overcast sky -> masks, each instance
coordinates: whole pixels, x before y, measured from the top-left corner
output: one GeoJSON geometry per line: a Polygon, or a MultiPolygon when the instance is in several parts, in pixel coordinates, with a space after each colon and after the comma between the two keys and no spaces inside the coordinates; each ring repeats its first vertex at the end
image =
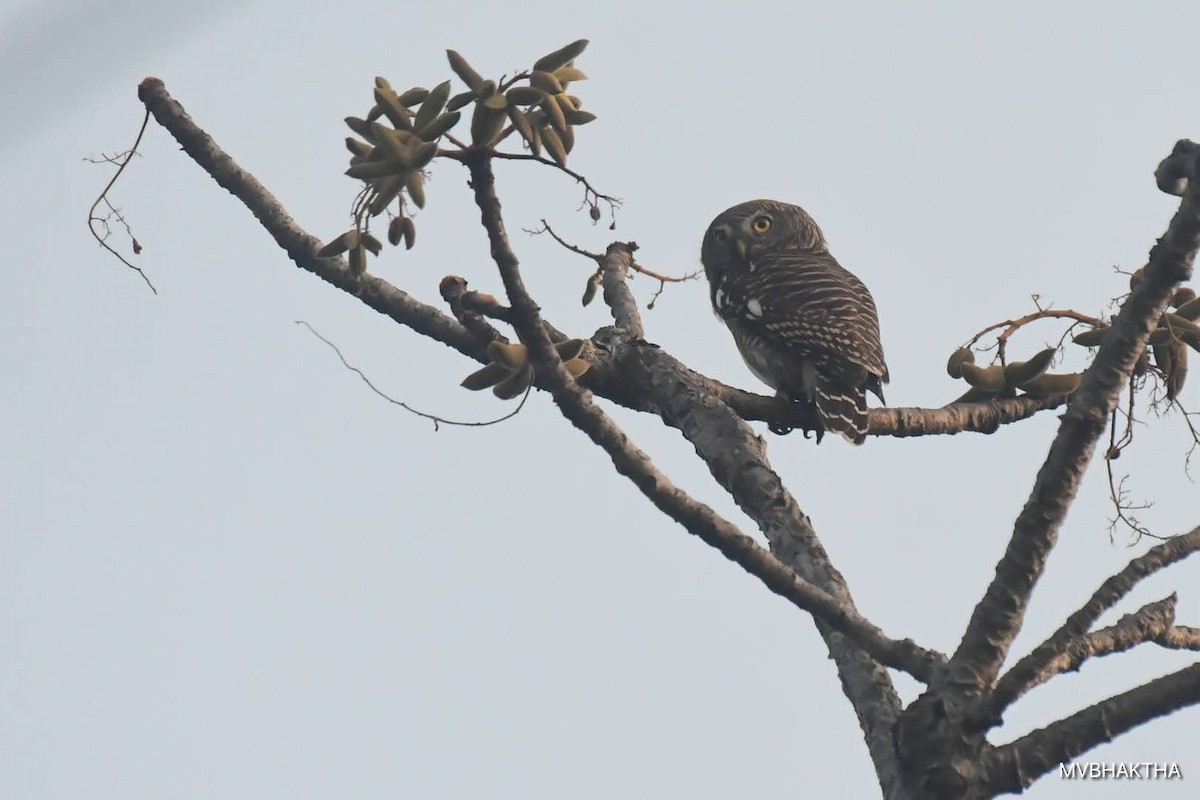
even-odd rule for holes
{"type": "MultiPolygon", "coordinates": [[[[135,86],[156,74],[201,124],[319,237],[344,231],[356,185],[344,176],[343,117],[369,109],[373,76],[428,87],[450,76],[442,51],[456,47],[483,73],[498,77],[579,36],[591,38],[577,92],[600,119],[580,132],[571,165],[624,201],[615,235],[639,242],[643,263],[670,274],[698,269],[699,238],[715,213],[742,200],[768,196],[801,204],[822,224],[836,256],[873,289],[897,405],[942,405],[964,389],[944,374],[945,357],[979,327],[1033,310],[1032,298],[1096,314],[1127,286],[1112,268],[1137,269],[1177,204],[1154,188],[1152,170],[1179,137],[1200,137],[1194,42],[1200,11],[1194,3],[841,4],[439,3],[27,2],[0,6],[0,165],[7,278],[0,302],[0,596],[0,795],[16,798],[585,798],[871,797],[879,793],[858,726],[810,620],[658,513],[539,393],[516,419],[488,428],[438,430],[379,399],[294,320],[310,322],[393,396],[444,416],[487,420],[510,406],[456,385],[475,365],[296,269],[249,215],[154,125],[114,197],[146,250],[137,259],[160,290],[158,297],[90,240],[83,218],[110,171],[83,159],[128,148],[143,116],[135,86]]],[[[771,457],[849,582],[860,610],[892,635],[951,650],[993,570],[1058,423],[1051,412],[989,436],[823,443],[768,436],[771,457]]],[[[578,305],[590,263],[518,232],[545,217],[578,244],[599,251],[614,234],[577,211],[581,191],[554,171],[501,164],[498,187],[527,279],[552,322],[581,337],[609,321],[603,304],[578,305]]],[[[436,163],[412,252],[387,251],[370,269],[433,303],[443,274],[462,274],[483,291],[500,289],[459,165],[436,163]]],[[[1145,545],[1110,539],[1104,463],[1096,461],[1067,523],[1016,648],[1025,653],[1145,545]]],[[[1153,531],[1178,534],[1200,521],[1197,487],[1182,472],[1189,438],[1179,417],[1147,418],[1119,464],[1153,531]]],[[[1200,770],[1195,709],[1150,725],[1088,756],[1099,760],[1177,762],[1188,780],[1148,787],[1042,780],[1031,798],[1193,797],[1200,770]]],[[[994,738],[1000,742],[1196,659],[1146,646],[1040,688],[1016,706],[994,738]]],[[[697,369],[734,385],[762,391],[709,311],[702,281],[669,288],[646,318],[648,336],[697,369]]],[[[613,412],[670,476],[753,533],[679,435],[649,416],[613,412]]],[[[1180,622],[1200,625],[1200,559],[1146,581],[1107,621],[1178,589],[1180,622]]],[[[1017,356],[1058,339],[1049,322],[1013,340],[1017,356]]],[[[1200,408],[1200,373],[1182,399],[1200,408]]],[[[655,284],[638,278],[633,289],[648,301],[655,284]]],[[[898,678],[906,702],[918,687],[898,678]]]]}

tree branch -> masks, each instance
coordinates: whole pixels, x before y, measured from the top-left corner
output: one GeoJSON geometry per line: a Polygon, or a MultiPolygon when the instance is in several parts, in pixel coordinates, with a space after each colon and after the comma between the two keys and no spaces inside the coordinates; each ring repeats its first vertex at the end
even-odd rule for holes
{"type": "MultiPolygon", "coordinates": [[[[826,621],[830,626],[851,636],[884,663],[927,679],[939,656],[908,641],[892,641],[853,610],[806,581],[707,506],[690,497],[672,483],[608,416],[601,411],[565,370],[542,323],[539,310],[521,279],[517,258],[508,244],[490,163],[485,153],[465,161],[471,172],[471,184],[513,312],[513,324],[529,352],[538,380],[548,389],[565,417],[607,452],[619,472],[629,478],[657,508],[761,580],[771,590],[826,621]]],[[[609,250],[619,252],[620,245],[609,250]]]]}
{"type": "Polygon", "coordinates": [[[1000,678],[993,691],[983,698],[971,715],[974,724],[987,727],[999,724],[1004,711],[1027,692],[1052,676],[1051,665],[1066,653],[1071,644],[1085,635],[1100,616],[1113,607],[1142,580],[1200,550],[1200,525],[1186,534],[1171,538],[1133,559],[1121,571],[1105,580],[1082,607],[1070,615],[1058,630],[1019,661],[1000,678]]]}
{"type": "Polygon", "coordinates": [[[1072,397],[1029,498],[1016,521],[1010,544],[997,566],[995,577],[973,614],[947,672],[947,683],[965,696],[977,696],[991,686],[1022,622],[1031,593],[1043,571],[1045,562],[1092,455],[1094,447],[1118,401],[1119,395],[1175,287],[1191,276],[1196,251],[1200,244],[1200,212],[1195,187],[1188,191],[1162,239],[1152,248],[1143,279],[1131,292],[1114,321],[1091,366],[1084,372],[1079,391],[1072,397]]]}
{"type": "Polygon", "coordinates": [[[634,339],[643,339],[645,333],[638,306],[625,280],[633,261],[633,255],[636,245],[632,243],[615,242],[610,244],[601,262],[603,295],[605,303],[609,306],[617,328],[634,339]]]}
{"type": "Polygon", "coordinates": [[[984,767],[987,796],[1020,792],[1053,768],[1156,718],[1200,702],[1200,662],[1109,698],[998,748],[987,755],[984,767]]]}
{"type": "Polygon", "coordinates": [[[158,122],[177,140],[189,157],[199,165],[222,187],[239,199],[254,215],[296,265],[359,299],[371,308],[428,337],[443,343],[476,360],[485,360],[484,349],[487,343],[477,341],[462,325],[433,306],[421,302],[384,280],[368,274],[354,276],[343,258],[316,258],[321,242],[301,228],[273,195],[217,145],[211,136],[198,127],[178,102],[171,98],[158,78],[147,78],[139,85],[138,96],[158,122]]]}

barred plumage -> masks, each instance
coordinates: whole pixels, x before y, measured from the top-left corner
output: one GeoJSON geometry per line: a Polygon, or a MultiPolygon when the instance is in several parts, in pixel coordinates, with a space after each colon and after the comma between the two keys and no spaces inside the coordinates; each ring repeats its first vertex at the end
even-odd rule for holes
{"type": "Polygon", "coordinates": [[[881,345],[876,307],[869,291],[857,277],[840,266],[829,252],[822,231],[807,213],[797,206],[770,200],[755,200],[732,207],[715,218],[705,234],[701,257],[709,282],[712,308],[730,329],[739,350],[751,371],[786,400],[812,404],[823,427],[816,432],[819,442],[824,430],[836,431],[855,444],[864,442],[867,430],[866,391],[871,390],[883,401],[882,384],[890,380],[881,345]]]}

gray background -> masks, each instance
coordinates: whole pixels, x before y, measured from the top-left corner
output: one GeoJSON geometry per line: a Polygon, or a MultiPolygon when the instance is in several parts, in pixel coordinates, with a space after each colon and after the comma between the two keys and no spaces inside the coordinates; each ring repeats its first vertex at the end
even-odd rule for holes
{"type": "MultiPolygon", "coordinates": [[[[1033,310],[1030,296],[1095,313],[1126,287],[1112,267],[1137,268],[1177,204],[1155,190],[1150,172],[1179,136],[1200,136],[1193,39],[1200,15],[1195,3],[921,4],[677,4],[283,3],[11,3],[0,9],[0,166],[6,275],[0,301],[0,683],[0,795],[13,798],[390,797],[610,798],[876,795],[861,735],[809,620],[657,513],[540,394],[505,425],[440,430],[376,398],[294,319],[307,319],[394,396],[445,416],[487,420],[509,406],[456,386],[473,363],[392,323],[292,266],[246,211],[188,160],[156,125],[114,195],[140,238],[158,297],[89,239],[83,217],[110,172],[81,159],[129,146],[141,117],[137,81],[156,74],[209,132],[319,236],[343,231],[355,184],[344,177],[343,116],[369,109],[373,75],[427,87],[449,76],[442,49],[456,47],[487,75],[514,70],[579,35],[592,38],[578,92],[600,120],[580,131],[572,165],[626,201],[615,235],[640,242],[644,264],[677,274],[697,268],[700,233],[721,208],[760,195],[800,202],[821,222],[838,258],[867,281],[879,303],[894,405],[941,405],[963,390],[942,371],[947,353],[982,325],[1033,310]]],[[[1051,412],[992,436],[870,441],[861,448],[770,437],[770,453],[869,616],[892,634],[951,649],[992,572],[1057,423],[1051,412]]],[[[612,234],[576,211],[580,189],[545,167],[500,165],[499,188],[527,279],[555,324],[582,336],[608,321],[604,306],[578,306],[589,263],[518,232],[544,216],[580,245],[601,250],[612,234]]],[[[388,251],[370,269],[431,302],[444,273],[464,274],[480,290],[500,289],[459,165],[436,164],[413,252],[388,251]]],[[[1109,542],[1103,463],[1090,471],[1017,644],[1025,652],[1142,547],[1109,542]]],[[[1159,501],[1142,519],[1165,534],[1197,523],[1197,489],[1182,472],[1189,439],[1178,416],[1147,420],[1118,466],[1134,475],[1134,497],[1159,501]]],[[[1150,787],[1043,780],[1031,797],[1193,796],[1200,769],[1194,709],[1153,724],[1092,754],[1103,761],[1178,761],[1187,780],[1150,787]]],[[[1040,688],[1014,709],[996,738],[1005,740],[1196,658],[1146,646],[1040,688]]],[[[649,336],[698,369],[735,385],[761,390],[708,310],[703,282],[671,287],[646,317],[649,336]]],[[[680,484],[744,524],[682,439],[654,419],[617,409],[612,413],[680,484]]],[[[1120,613],[1181,588],[1180,621],[1200,625],[1200,560],[1146,582],[1120,613]]],[[[1050,323],[1014,339],[1015,353],[1033,353],[1060,330],[1050,323]]],[[[1200,374],[1183,396],[1200,407],[1200,374]]],[[[633,288],[646,301],[656,285],[638,278],[633,288]]]]}

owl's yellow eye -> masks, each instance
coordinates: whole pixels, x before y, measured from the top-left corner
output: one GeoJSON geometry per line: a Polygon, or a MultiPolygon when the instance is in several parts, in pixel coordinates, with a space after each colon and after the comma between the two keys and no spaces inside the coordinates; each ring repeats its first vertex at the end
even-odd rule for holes
{"type": "Polygon", "coordinates": [[[752,227],[755,232],[761,234],[766,232],[771,228],[772,222],[771,217],[764,215],[760,215],[753,220],[752,227]]]}

